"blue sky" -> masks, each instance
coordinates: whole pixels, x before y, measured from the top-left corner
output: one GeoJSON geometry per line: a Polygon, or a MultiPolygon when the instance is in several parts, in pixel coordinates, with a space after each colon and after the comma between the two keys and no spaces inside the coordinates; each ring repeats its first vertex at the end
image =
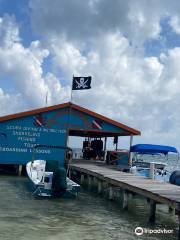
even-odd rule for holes
{"type": "Polygon", "coordinates": [[[48,105],[58,104],[70,100],[71,82],[73,74],[78,75],[89,75],[93,77],[92,84],[93,88],[89,91],[73,93],[74,102],[88,108],[140,130],[142,134],[141,138],[135,139],[135,143],[152,143],[174,145],[180,148],[179,140],[180,122],[179,104],[180,74],[179,66],[180,56],[180,3],[167,0],[148,1],[142,0],[113,1],[103,0],[60,0],[0,0],[0,87],[1,115],[27,110],[44,106],[46,93],[48,92],[48,105]]]}
{"type": "Polygon", "coordinates": [[[14,15],[19,25],[20,31],[20,36],[22,40],[23,44],[23,45],[28,46],[33,39],[34,37],[34,35],[31,29],[30,18],[30,14],[27,0],[12,0],[14,1],[6,0],[1,0],[0,3],[0,13],[2,17],[5,14],[14,15]]]}
{"type": "Polygon", "coordinates": [[[162,51],[167,51],[168,49],[172,49],[175,47],[180,47],[180,39],[179,35],[175,32],[173,30],[169,23],[170,19],[169,17],[167,18],[163,18],[160,23],[161,27],[161,31],[159,36],[158,39],[148,39],[145,43],[144,45],[145,49],[145,55],[148,56],[158,56],[160,55],[162,51]]]}

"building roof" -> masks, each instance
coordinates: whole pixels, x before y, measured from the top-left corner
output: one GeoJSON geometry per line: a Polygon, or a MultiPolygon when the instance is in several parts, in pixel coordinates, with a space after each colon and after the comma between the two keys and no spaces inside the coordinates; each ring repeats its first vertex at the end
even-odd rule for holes
{"type": "MultiPolygon", "coordinates": [[[[32,115],[46,112],[63,108],[68,107],[69,107],[72,109],[74,109],[87,114],[93,117],[99,118],[100,119],[104,121],[120,128],[129,133],[125,135],[140,135],[141,133],[141,132],[133,128],[129,127],[128,126],[113,120],[102,115],[94,112],[92,111],[75,104],[70,102],[65,103],[46,107],[40,108],[14,114],[4,116],[0,117],[0,122],[8,121],[9,120],[21,118],[32,115]]],[[[80,133],[79,131],[79,134],[72,130],[72,135],[81,136],[85,136],[85,132],[87,137],[87,135],[89,135],[93,134],[93,131],[91,131],[91,133],[88,131],[84,131],[84,133],[80,133]]],[[[110,133],[107,132],[107,136],[110,136],[110,133]]],[[[99,133],[101,132],[99,131],[98,131],[99,133]]]]}

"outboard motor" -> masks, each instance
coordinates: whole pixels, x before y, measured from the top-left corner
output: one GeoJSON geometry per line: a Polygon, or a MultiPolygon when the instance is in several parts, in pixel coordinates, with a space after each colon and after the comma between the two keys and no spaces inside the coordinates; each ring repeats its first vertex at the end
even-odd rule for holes
{"type": "Polygon", "coordinates": [[[64,168],[62,168],[58,167],[60,168],[55,169],[53,173],[52,184],[52,195],[55,197],[59,197],[63,195],[66,191],[67,185],[66,176],[66,172],[64,168]]]}
{"type": "Polygon", "coordinates": [[[180,186],[180,170],[177,170],[173,172],[172,173],[169,179],[169,182],[172,184],[180,186]]]}

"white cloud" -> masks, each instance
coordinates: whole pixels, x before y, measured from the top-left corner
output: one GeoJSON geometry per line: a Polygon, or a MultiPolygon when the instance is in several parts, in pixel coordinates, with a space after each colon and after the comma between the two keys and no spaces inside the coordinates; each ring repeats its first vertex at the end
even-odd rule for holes
{"type": "Polygon", "coordinates": [[[27,107],[22,100],[22,98],[20,94],[15,94],[17,95],[13,94],[14,95],[5,93],[4,92],[0,87],[0,98],[1,108],[0,115],[3,115],[1,116],[12,113],[17,111],[17,108],[19,111],[25,109],[23,108],[27,107]]]}
{"type": "Polygon", "coordinates": [[[164,92],[164,95],[166,99],[171,100],[172,97],[177,97],[179,96],[180,82],[180,72],[178,64],[180,60],[180,48],[176,48],[169,50],[167,54],[162,54],[160,60],[161,58],[161,61],[165,66],[162,78],[163,80],[162,84],[162,88],[164,92]]]}
{"type": "Polygon", "coordinates": [[[20,41],[19,34],[19,30],[17,25],[15,21],[15,17],[14,16],[10,16],[6,14],[5,14],[3,18],[0,18],[0,46],[3,47],[7,48],[12,46],[13,43],[18,42],[20,41]]]}
{"type": "MultiPolygon", "coordinates": [[[[34,106],[36,103],[39,107],[43,102],[43,98],[48,90],[43,78],[42,79],[41,58],[42,56],[38,57],[35,52],[35,55],[30,49],[26,49],[19,43],[15,43],[9,48],[0,48],[0,64],[1,74],[10,75],[12,79],[14,85],[16,89],[22,93],[25,97],[26,101],[27,101],[34,106]]],[[[44,51],[44,57],[46,54],[44,51]]]]}
{"type": "MultiPolygon", "coordinates": [[[[33,41],[28,48],[25,48],[20,41],[19,37],[19,33],[18,26],[15,20],[16,18],[6,15],[2,18],[0,18],[0,36],[1,40],[0,51],[0,82],[3,86],[3,81],[8,81],[8,85],[10,89],[5,88],[6,93],[3,95],[6,100],[8,100],[3,103],[9,103],[8,97],[16,101],[16,95],[20,96],[22,102],[24,102],[24,108],[28,106],[28,108],[44,106],[45,104],[45,98],[48,91],[50,97],[49,100],[49,104],[59,103],[62,96],[67,99],[68,89],[62,88],[60,83],[56,77],[49,73],[45,77],[43,74],[43,70],[42,65],[45,58],[49,56],[49,50],[42,48],[40,41],[33,41]],[[15,93],[7,93],[12,91],[15,93]]],[[[22,110],[22,107],[19,100],[17,103],[17,110],[22,110]]],[[[5,113],[2,109],[1,114],[5,113]]]]}
{"type": "Polygon", "coordinates": [[[177,16],[173,16],[170,20],[170,24],[171,26],[177,34],[180,34],[180,18],[176,15],[177,16]]]}
{"type": "Polygon", "coordinates": [[[50,48],[50,50],[53,56],[53,61],[56,66],[63,72],[65,73],[69,80],[72,80],[72,76],[73,74],[77,74],[84,68],[87,63],[86,62],[86,58],[81,54],[80,50],[76,48],[73,44],[67,42],[62,38],[63,39],[55,38],[57,39],[52,38],[54,39],[49,41],[51,42],[49,46],[50,48]]]}
{"type": "Polygon", "coordinates": [[[137,47],[142,47],[143,43],[148,39],[158,39],[161,29],[160,21],[169,16],[170,22],[174,30],[178,29],[177,24],[179,21],[180,13],[179,15],[180,1],[173,2],[169,0],[159,1],[161,0],[152,0],[147,2],[146,0],[129,0],[123,1],[115,0],[112,2],[108,0],[75,0],[63,1],[55,0],[49,2],[49,0],[30,0],[31,18],[34,28],[37,32],[47,36],[48,38],[54,35],[59,35],[66,36],[69,40],[78,42],[79,45],[84,44],[89,44],[93,39],[106,33],[112,33],[119,31],[124,35],[137,47]]]}
{"type": "Polygon", "coordinates": [[[63,87],[58,79],[52,73],[48,73],[45,77],[45,81],[47,85],[49,90],[48,93],[48,105],[62,103],[68,101],[69,101],[70,94],[71,88],[69,86],[63,87]]]}

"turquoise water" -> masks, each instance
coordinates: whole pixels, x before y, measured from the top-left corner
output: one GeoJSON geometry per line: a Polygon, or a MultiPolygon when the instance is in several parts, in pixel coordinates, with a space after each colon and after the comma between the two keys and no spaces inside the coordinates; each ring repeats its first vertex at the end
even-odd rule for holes
{"type": "Polygon", "coordinates": [[[130,202],[129,211],[122,211],[120,202],[115,203],[107,200],[94,194],[82,191],[77,199],[56,199],[52,200],[44,199],[40,200],[33,197],[27,187],[28,183],[28,179],[24,177],[8,176],[0,176],[0,239],[5,240],[15,239],[20,240],[105,240],[115,240],[154,239],[176,239],[175,233],[173,234],[155,234],[151,235],[145,234],[140,237],[137,237],[134,232],[135,227],[139,226],[144,228],[159,229],[177,229],[177,219],[173,214],[169,214],[167,208],[162,205],[158,205],[157,212],[157,221],[155,226],[152,226],[147,223],[148,215],[148,205],[145,199],[133,198],[130,202]]]}

